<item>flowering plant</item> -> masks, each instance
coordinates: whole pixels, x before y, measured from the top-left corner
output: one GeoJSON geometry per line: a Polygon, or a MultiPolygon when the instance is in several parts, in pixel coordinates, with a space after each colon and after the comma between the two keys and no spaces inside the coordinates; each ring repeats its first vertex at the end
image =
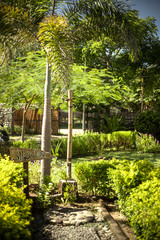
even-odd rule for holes
{"type": "Polygon", "coordinates": [[[136,140],[136,144],[137,150],[150,153],[159,152],[160,150],[160,145],[158,140],[154,138],[151,134],[147,134],[137,133],[136,140]]]}

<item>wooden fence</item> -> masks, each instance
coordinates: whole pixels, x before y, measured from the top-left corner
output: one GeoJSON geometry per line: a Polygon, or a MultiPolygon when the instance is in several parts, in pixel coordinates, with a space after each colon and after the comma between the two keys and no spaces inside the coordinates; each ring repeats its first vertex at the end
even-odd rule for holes
{"type": "MultiPolygon", "coordinates": [[[[43,111],[41,114],[41,110],[37,109],[28,109],[28,110],[26,114],[26,129],[34,129],[35,133],[40,134],[41,134],[42,127],[43,111]]],[[[52,134],[58,134],[59,122],[59,111],[57,110],[52,109],[51,112],[51,124],[52,134]]],[[[14,125],[22,126],[22,123],[23,109],[18,109],[20,110],[16,110],[14,114],[14,125]]]]}

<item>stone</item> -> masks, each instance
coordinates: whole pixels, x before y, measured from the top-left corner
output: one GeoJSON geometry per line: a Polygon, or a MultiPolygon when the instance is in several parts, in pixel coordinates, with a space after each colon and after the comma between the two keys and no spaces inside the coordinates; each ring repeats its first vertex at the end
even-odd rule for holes
{"type": "Polygon", "coordinates": [[[64,221],[63,219],[63,226],[71,226],[72,224],[68,221],[64,221]]]}

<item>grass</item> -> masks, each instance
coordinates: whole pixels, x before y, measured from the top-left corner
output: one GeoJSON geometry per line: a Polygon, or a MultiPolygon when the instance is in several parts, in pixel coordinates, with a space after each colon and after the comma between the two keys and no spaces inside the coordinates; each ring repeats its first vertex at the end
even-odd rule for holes
{"type": "Polygon", "coordinates": [[[106,153],[105,157],[107,157],[107,159],[112,159],[113,157],[119,159],[136,160],[141,160],[145,159],[153,163],[154,163],[155,166],[160,166],[160,153],[144,153],[136,151],[110,151],[106,153]]]}

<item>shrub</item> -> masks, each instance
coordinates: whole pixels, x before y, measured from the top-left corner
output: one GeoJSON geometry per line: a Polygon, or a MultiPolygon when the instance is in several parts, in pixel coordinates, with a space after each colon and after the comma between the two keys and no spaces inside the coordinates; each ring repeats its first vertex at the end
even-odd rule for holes
{"type": "MultiPolygon", "coordinates": [[[[88,132],[82,135],[74,136],[73,135],[72,144],[72,155],[73,157],[78,156],[88,155],[90,154],[97,153],[101,154],[105,148],[114,148],[116,147],[118,149],[123,147],[124,149],[133,148],[135,145],[135,133],[130,131],[118,131],[120,132],[115,132],[111,134],[107,134],[101,133],[103,134],[95,133],[88,133],[88,132]]],[[[56,146],[60,146],[58,148],[58,155],[61,157],[66,157],[67,153],[67,138],[62,138],[57,140],[55,139],[52,140],[52,148],[55,152],[56,146]]]]}
{"type": "Polygon", "coordinates": [[[126,198],[127,197],[128,197],[132,189],[133,189],[138,186],[143,182],[148,180],[152,178],[152,172],[154,169],[154,165],[151,163],[145,160],[136,161],[122,160],[121,161],[117,160],[111,160],[111,164],[116,168],[114,170],[112,169],[109,170],[109,176],[111,183],[111,185],[115,193],[118,198],[118,202],[119,206],[123,209],[126,198]]]}
{"type": "Polygon", "coordinates": [[[12,144],[13,147],[18,148],[37,148],[35,149],[40,148],[40,146],[37,141],[38,140],[32,139],[27,139],[27,140],[23,142],[24,141],[18,140],[19,141],[14,141],[12,144]]]}
{"type": "Polygon", "coordinates": [[[77,179],[81,188],[88,193],[91,193],[95,195],[103,195],[105,196],[110,194],[110,186],[107,171],[108,173],[108,169],[113,167],[108,161],[104,160],[98,160],[100,161],[83,162],[75,164],[74,172],[77,179]]]}
{"type": "Polygon", "coordinates": [[[134,190],[126,200],[125,205],[124,211],[130,222],[130,223],[134,230],[136,235],[137,235],[138,239],[156,240],[160,240],[160,180],[156,178],[152,179],[152,180],[144,182],[135,189],[134,190]]]}
{"type": "MultiPolygon", "coordinates": [[[[96,153],[97,151],[97,147],[100,143],[100,135],[97,133],[84,133],[86,134],[75,136],[73,136],[72,141],[72,156],[81,156],[89,154],[96,153]]],[[[60,145],[58,154],[59,154],[60,157],[66,157],[67,153],[67,138],[62,138],[57,140],[53,139],[52,142],[52,148],[55,149],[57,145],[60,145]]]]}
{"type": "Polygon", "coordinates": [[[22,181],[24,173],[21,164],[14,163],[10,161],[8,157],[0,159],[0,174],[1,178],[0,185],[0,210],[1,208],[0,215],[0,239],[7,240],[26,239],[26,240],[30,239],[31,235],[29,229],[30,222],[32,218],[31,217],[31,201],[27,199],[22,192],[22,188],[19,187],[22,186],[22,181]]]}
{"type": "Polygon", "coordinates": [[[107,133],[111,133],[116,131],[123,130],[124,128],[124,122],[122,118],[122,116],[118,116],[118,114],[116,114],[110,117],[106,114],[104,117],[104,120],[103,131],[107,133]]]}
{"type": "Polygon", "coordinates": [[[147,134],[138,133],[136,137],[136,147],[138,151],[148,152],[149,153],[159,152],[160,150],[160,145],[158,140],[156,140],[150,133],[149,135],[147,134]]]}
{"type": "Polygon", "coordinates": [[[112,146],[117,148],[118,151],[120,148],[121,147],[125,148],[123,149],[127,149],[134,148],[135,146],[135,133],[131,131],[117,131],[119,132],[115,132],[111,134],[111,144],[112,146]]]}
{"type": "Polygon", "coordinates": [[[159,136],[160,130],[160,115],[152,111],[146,111],[141,113],[136,117],[134,122],[135,130],[142,133],[151,134],[156,138],[159,140],[160,140],[160,134],[159,136]]]}

